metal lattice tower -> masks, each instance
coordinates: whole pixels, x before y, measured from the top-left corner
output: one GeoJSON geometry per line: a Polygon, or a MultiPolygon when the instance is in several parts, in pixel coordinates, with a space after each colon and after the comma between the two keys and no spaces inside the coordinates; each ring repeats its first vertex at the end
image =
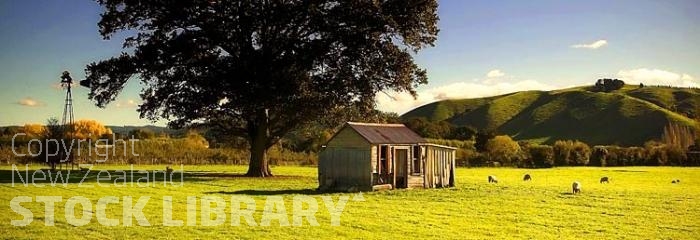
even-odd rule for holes
{"type": "MultiPolygon", "coordinates": [[[[61,78],[61,84],[66,90],[65,101],[61,126],[62,131],[68,139],[66,144],[72,143],[74,136],[74,115],[72,93],[72,84],[73,82],[68,71],[63,71],[61,78]]],[[[61,160],[67,160],[62,162],[67,164],[69,163],[73,164],[73,155],[71,150],[69,156],[63,156],[64,151],[60,151],[61,153],[61,160]]]]}

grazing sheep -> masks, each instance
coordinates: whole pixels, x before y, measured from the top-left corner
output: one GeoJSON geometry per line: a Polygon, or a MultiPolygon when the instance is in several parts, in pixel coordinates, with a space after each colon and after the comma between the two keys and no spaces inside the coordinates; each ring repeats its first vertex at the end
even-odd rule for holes
{"type": "Polygon", "coordinates": [[[573,194],[576,194],[581,192],[581,187],[582,187],[580,183],[578,181],[574,181],[572,184],[572,190],[573,194]]]}
{"type": "Polygon", "coordinates": [[[488,178],[488,182],[491,183],[498,183],[498,181],[496,177],[492,175],[489,175],[488,178]]]}
{"type": "Polygon", "coordinates": [[[530,175],[529,174],[525,174],[523,178],[523,181],[530,181],[532,179],[530,175]]]}
{"type": "Polygon", "coordinates": [[[601,178],[600,181],[601,185],[603,183],[609,183],[609,177],[605,176],[601,178]]]}

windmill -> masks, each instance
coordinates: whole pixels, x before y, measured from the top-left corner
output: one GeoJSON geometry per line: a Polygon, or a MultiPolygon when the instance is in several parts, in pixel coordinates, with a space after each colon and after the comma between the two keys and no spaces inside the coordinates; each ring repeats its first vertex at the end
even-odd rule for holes
{"type": "MultiPolygon", "coordinates": [[[[74,125],[74,115],[72,93],[72,86],[73,82],[69,72],[68,71],[64,71],[61,76],[61,85],[66,91],[64,106],[61,125],[61,130],[69,142],[64,145],[71,146],[75,136],[74,125]]],[[[73,151],[66,151],[66,149],[62,149],[59,154],[58,163],[71,164],[71,169],[73,166],[73,151]]],[[[51,168],[55,170],[56,161],[51,161],[51,168]]]]}

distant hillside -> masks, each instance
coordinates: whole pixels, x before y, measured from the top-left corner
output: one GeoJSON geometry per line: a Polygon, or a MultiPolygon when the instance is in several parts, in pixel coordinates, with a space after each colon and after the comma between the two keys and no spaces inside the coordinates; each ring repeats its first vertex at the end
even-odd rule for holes
{"type": "Polygon", "coordinates": [[[431,103],[417,108],[401,116],[404,120],[417,117],[424,117],[431,121],[447,121],[456,125],[470,125],[480,129],[493,129],[502,134],[508,134],[519,140],[533,140],[539,142],[550,143],[562,139],[575,139],[594,144],[640,145],[649,140],[659,139],[665,127],[672,121],[683,125],[695,127],[694,119],[700,106],[700,89],[661,87],[642,87],[628,85],[623,88],[609,93],[592,91],[591,87],[581,87],[551,91],[527,91],[486,98],[451,100],[447,100],[431,103]]]}
{"type": "Polygon", "coordinates": [[[167,135],[177,135],[181,134],[184,130],[180,130],[172,129],[165,127],[155,126],[151,125],[148,125],[144,126],[107,126],[105,127],[109,128],[115,133],[126,135],[131,131],[137,129],[145,130],[143,129],[145,129],[152,132],[157,135],[163,134],[163,133],[167,135]]]}

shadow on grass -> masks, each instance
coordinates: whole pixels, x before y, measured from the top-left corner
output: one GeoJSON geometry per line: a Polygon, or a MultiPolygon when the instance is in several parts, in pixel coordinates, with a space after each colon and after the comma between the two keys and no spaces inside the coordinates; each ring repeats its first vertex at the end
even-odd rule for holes
{"type": "Polygon", "coordinates": [[[13,183],[17,184],[48,183],[54,182],[58,184],[92,183],[97,182],[98,176],[101,183],[107,183],[116,181],[135,182],[143,181],[147,178],[149,182],[199,182],[212,181],[226,179],[244,179],[267,180],[283,180],[309,178],[308,177],[283,175],[264,178],[251,177],[238,173],[211,172],[201,171],[189,171],[181,172],[177,170],[171,173],[167,173],[161,170],[144,170],[140,171],[135,168],[133,172],[129,169],[117,170],[95,170],[87,171],[71,170],[73,171],[65,170],[52,171],[45,169],[35,173],[36,169],[30,169],[26,171],[23,168],[18,171],[8,170],[0,170],[0,184],[8,184],[13,183]]]}
{"type": "Polygon", "coordinates": [[[318,195],[325,194],[344,193],[348,193],[341,191],[319,191],[315,189],[282,189],[278,190],[249,190],[227,191],[205,192],[205,194],[217,194],[240,195],[263,196],[272,195],[318,195]]]}
{"type": "Polygon", "coordinates": [[[278,180],[293,179],[297,179],[310,178],[304,176],[282,175],[275,175],[263,178],[257,177],[252,177],[239,173],[228,173],[220,172],[198,171],[185,171],[185,177],[200,178],[237,178],[260,179],[269,179],[278,180]]]}
{"type": "Polygon", "coordinates": [[[324,192],[317,191],[316,189],[282,189],[280,190],[247,190],[229,191],[207,192],[204,193],[208,194],[222,194],[245,195],[252,195],[256,196],[263,195],[292,195],[296,194],[301,195],[314,195],[323,194],[324,192]]]}
{"type": "Polygon", "coordinates": [[[621,169],[617,169],[615,170],[602,170],[605,171],[620,172],[647,172],[649,171],[641,170],[627,170],[621,169]]]}

